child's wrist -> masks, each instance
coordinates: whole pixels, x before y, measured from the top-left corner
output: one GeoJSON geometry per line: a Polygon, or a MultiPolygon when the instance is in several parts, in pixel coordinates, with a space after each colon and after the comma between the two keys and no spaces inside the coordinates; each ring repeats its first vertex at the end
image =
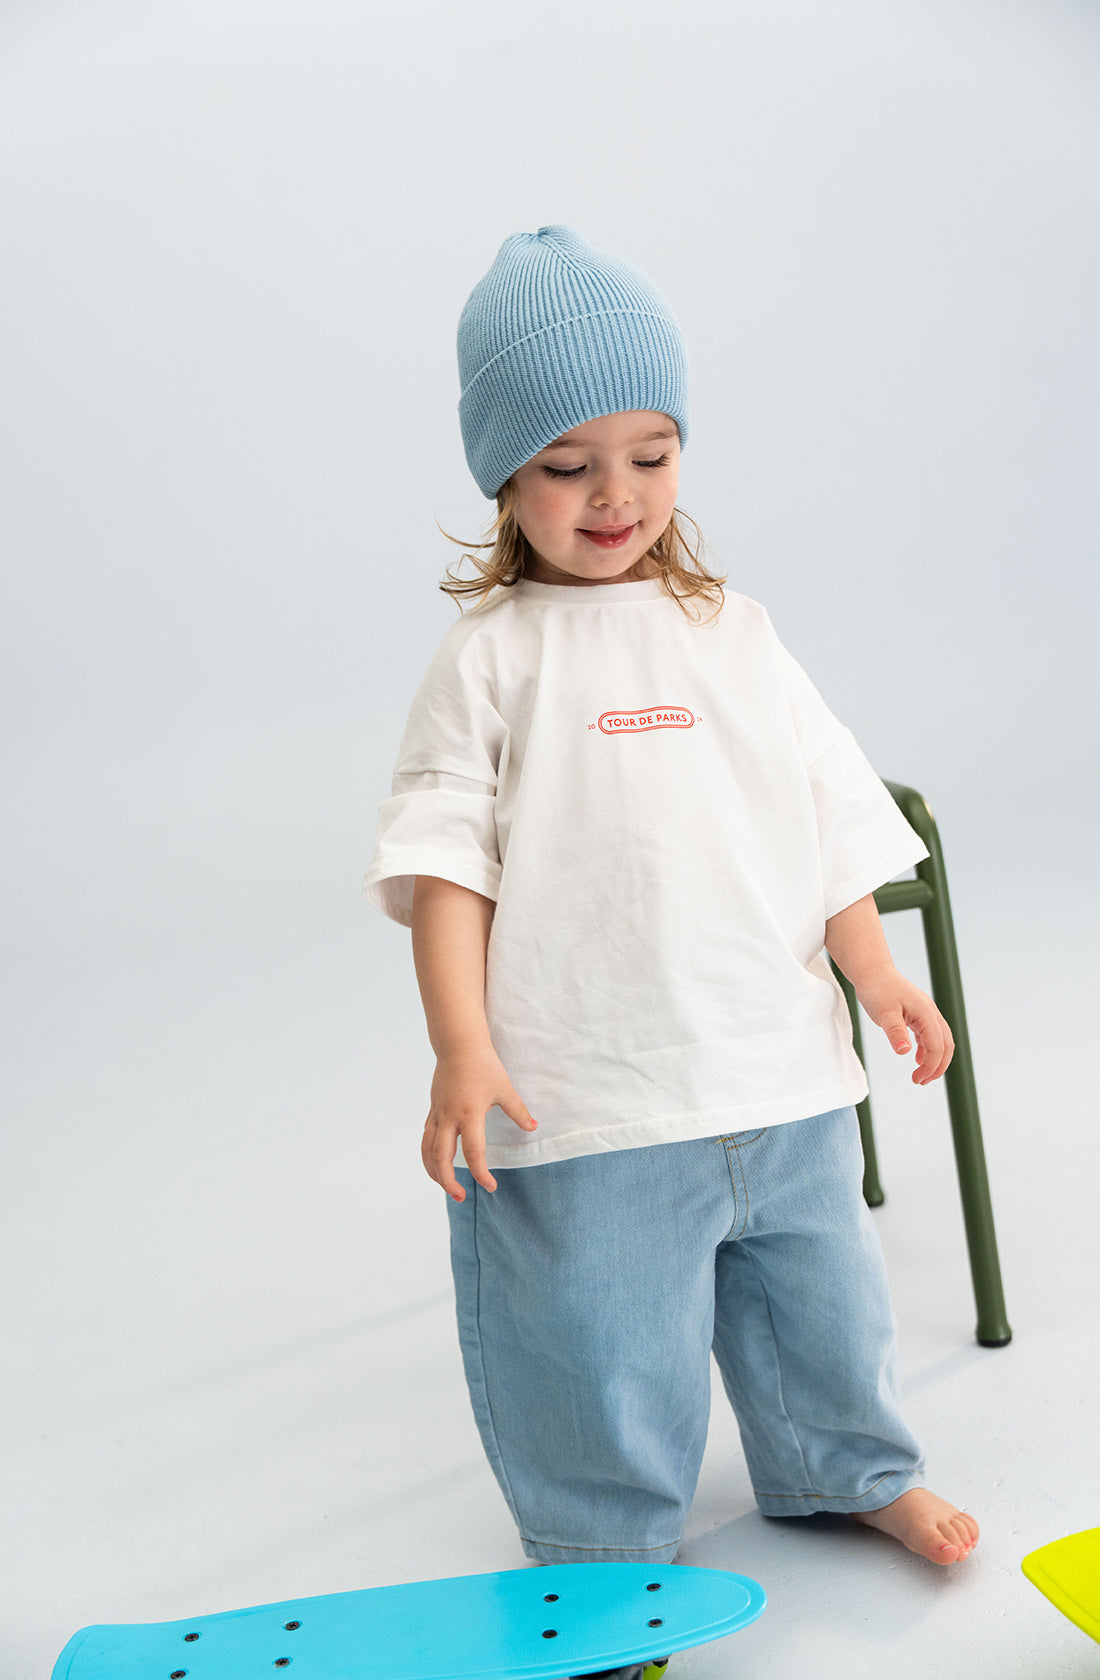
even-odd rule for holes
{"type": "Polygon", "coordinates": [[[496,1053],[487,1029],[482,1030],[472,1029],[441,1040],[433,1046],[436,1056],[437,1062],[460,1058],[496,1053]]]}
{"type": "Polygon", "coordinates": [[[888,959],[873,962],[857,969],[856,973],[848,973],[847,977],[861,1002],[864,995],[879,991],[884,987],[893,988],[902,978],[893,961],[888,959]]]}

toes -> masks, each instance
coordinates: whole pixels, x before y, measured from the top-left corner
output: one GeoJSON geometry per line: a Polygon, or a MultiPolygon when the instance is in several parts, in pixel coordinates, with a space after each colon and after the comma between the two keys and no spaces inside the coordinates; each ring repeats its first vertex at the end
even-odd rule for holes
{"type": "Polygon", "coordinates": [[[967,1514],[961,1512],[942,1524],[939,1530],[944,1539],[940,1547],[941,1556],[950,1551],[953,1555],[948,1562],[967,1557],[977,1541],[977,1526],[967,1514]]]}

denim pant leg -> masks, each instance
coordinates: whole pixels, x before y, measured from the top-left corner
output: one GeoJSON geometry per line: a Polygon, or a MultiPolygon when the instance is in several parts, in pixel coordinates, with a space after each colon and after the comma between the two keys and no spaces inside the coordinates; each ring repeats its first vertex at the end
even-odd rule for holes
{"type": "Polygon", "coordinates": [[[896,1330],[878,1235],[862,1196],[862,1158],[855,1110],[848,1108],[756,1133],[742,1133],[723,1139],[739,1209],[738,1219],[717,1251],[714,1353],[736,1415],[758,1505],[771,1516],[876,1510],[924,1481],[921,1450],[899,1414],[896,1372],[896,1330]]]}
{"type": "Polygon", "coordinates": [[[729,1179],[714,1138],[593,1155],[517,1169],[495,1169],[498,1189],[487,1193],[464,1168],[457,1173],[467,1200],[448,1204],[460,1340],[473,1408],[486,1452],[530,1557],[551,1562],[614,1560],[672,1562],[696,1485],[709,1417],[715,1247],[729,1226],[729,1179]]]}

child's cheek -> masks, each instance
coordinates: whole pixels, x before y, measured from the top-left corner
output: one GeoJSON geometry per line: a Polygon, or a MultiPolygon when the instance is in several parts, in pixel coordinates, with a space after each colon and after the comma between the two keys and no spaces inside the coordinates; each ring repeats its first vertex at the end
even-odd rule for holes
{"type": "Polygon", "coordinates": [[[555,487],[546,492],[540,500],[539,512],[543,520],[551,525],[572,525],[578,503],[578,498],[575,490],[560,489],[555,487]]]}

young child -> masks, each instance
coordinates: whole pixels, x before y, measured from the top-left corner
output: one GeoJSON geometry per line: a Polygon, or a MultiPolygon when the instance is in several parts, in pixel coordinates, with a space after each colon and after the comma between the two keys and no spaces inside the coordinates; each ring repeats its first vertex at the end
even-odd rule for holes
{"type": "Polygon", "coordinates": [[[411,927],[414,959],[436,1065],[421,1152],[428,1175],[447,1192],[460,1340],[476,1423],[529,1558],[546,1561],[674,1560],[706,1442],[712,1350],[737,1419],[758,1506],[767,1516],[848,1513],[941,1565],[966,1558],[978,1538],[975,1520],[925,1488],[921,1451],[897,1409],[895,1328],[876,1231],[861,1197],[862,1161],[855,1105],[868,1091],[829,954],[899,1055],[916,1045],[915,1084],[940,1078],[954,1051],[949,1028],[932,1001],[893,967],[871,892],[928,854],[856,744],[779,641],[763,608],[702,569],[675,508],[680,451],[687,439],[687,361],[680,328],[653,282],[563,225],[510,236],[463,309],[458,333],[463,440],[474,478],[499,511],[482,577],[449,588],[482,597],[444,636],[412,702],[389,798],[382,803],[365,893],[388,917],[411,927]]]}

